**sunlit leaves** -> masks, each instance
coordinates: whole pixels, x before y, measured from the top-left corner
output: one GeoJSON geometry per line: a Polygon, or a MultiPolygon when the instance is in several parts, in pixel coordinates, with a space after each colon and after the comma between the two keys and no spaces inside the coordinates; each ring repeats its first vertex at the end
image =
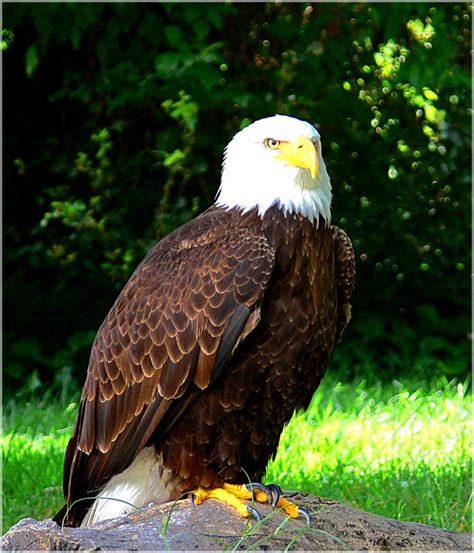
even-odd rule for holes
{"type": "Polygon", "coordinates": [[[395,166],[394,165],[390,165],[390,166],[387,173],[389,178],[393,180],[397,178],[399,174],[395,166]]]}
{"type": "Polygon", "coordinates": [[[182,121],[186,127],[192,131],[195,131],[198,121],[199,105],[192,100],[191,96],[183,91],[179,91],[179,98],[174,101],[170,99],[163,101],[161,105],[166,112],[174,119],[178,121],[182,121]]]}
{"type": "Polygon", "coordinates": [[[7,50],[8,47],[13,43],[14,39],[14,33],[9,29],[2,29],[1,32],[1,36],[0,47],[2,51],[7,50]]]}
{"type": "Polygon", "coordinates": [[[427,87],[423,87],[422,90],[423,94],[428,100],[432,101],[436,101],[439,99],[438,95],[427,87]]]}
{"type": "Polygon", "coordinates": [[[429,17],[425,24],[420,19],[416,18],[416,19],[408,21],[407,27],[414,39],[421,44],[425,45],[429,43],[429,41],[433,39],[435,35],[435,31],[434,27],[430,23],[429,17]]]}
{"type": "Polygon", "coordinates": [[[380,79],[394,77],[400,68],[400,64],[404,62],[410,50],[401,47],[392,40],[390,40],[385,44],[380,46],[379,51],[373,54],[376,65],[380,68],[378,72],[380,79]]]}
{"type": "Polygon", "coordinates": [[[163,153],[163,158],[164,158],[163,162],[164,166],[169,168],[170,167],[174,165],[178,164],[183,161],[186,157],[185,153],[181,150],[177,149],[170,153],[164,152],[163,153]]]}

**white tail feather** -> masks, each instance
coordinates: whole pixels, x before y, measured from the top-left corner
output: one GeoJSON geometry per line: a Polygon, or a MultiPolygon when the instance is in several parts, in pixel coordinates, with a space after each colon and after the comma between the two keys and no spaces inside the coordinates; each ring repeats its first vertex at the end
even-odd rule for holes
{"type": "Polygon", "coordinates": [[[169,485],[172,472],[162,467],[162,460],[156,453],[154,447],[149,447],[142,450],[130,466],[123,472],[111,478],[100,493],[87,513],[81,525],[83,527],[87,527],[102,521],[112,519],[136,511],[151,502],[163,503],[172,499],[172,495],[169,485]]]}

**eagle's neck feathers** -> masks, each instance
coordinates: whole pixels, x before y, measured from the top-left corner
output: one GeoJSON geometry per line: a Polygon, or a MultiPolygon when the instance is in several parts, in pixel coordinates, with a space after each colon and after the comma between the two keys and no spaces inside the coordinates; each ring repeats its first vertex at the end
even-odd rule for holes
{"type": "Polygon", "coordinates": [[[285,213],[300,214],[306,217],[312,222],[318,222],[320,218],[324,219],[326,225],[330,225],[331,219],[331,188],[329,182],[327,186],[323,186],[318,189],[308,189],[293,185],[289,191],[288,185],[279,186],[279,182],[276,180],[265,187],[264,182],[250,184],[244,181],[238,186],[221,187],[216,200],[216,205],[229,209],[236,208],[242,209],[244,213],[256,208],[261,217],[272,207],[276,205],[285,213]]]}

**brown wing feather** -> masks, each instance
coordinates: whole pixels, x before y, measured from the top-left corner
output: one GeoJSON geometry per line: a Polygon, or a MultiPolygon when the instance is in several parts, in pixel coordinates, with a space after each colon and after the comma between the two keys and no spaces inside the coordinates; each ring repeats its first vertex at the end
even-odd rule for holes
{"type": "Polygon", "coordinates": [[[347,234],[343,230],[336,226],[332,226],[333,236],[335,247],[335,257],[337,284],[338,303],[337,322],[337,339],[339,339],[350,320],[351,316],[351,306],[350,301],[355,285],[356,270],[355,255],[351,241],[347,234]]]}
{"type": "MultiPolygon", "coordinates": [[[[240,219],[223,210],[213,208],[179,229],[156,245],[139,266],[119,296],[100,329],[94,343],[76,425],[66,453],[64,476],[64,491],[69,503],[81,497],[91,495],[101,488],[110,477],[124,470],[151,438],[169,430],[195,396],[218,376],[237,344],[258,322],[258,309],[273,268],[274,252],[258,228],[238,226],[240,219]]],[[[70,521],[81,516],[79,512],[70,514],[70,521]]]]}

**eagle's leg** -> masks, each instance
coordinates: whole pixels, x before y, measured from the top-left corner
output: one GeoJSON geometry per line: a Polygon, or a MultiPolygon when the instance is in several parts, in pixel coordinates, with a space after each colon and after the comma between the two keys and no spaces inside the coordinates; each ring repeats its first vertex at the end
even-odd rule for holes
{"type": "Polygon", "coordinates": [[[245,485],[223,484],[222,488],[216,488],[208,489],[200,487],[190,493],[193,504],[199,505],[204,501],[211,498],[219,500],[235,508],[242,517],[247,518],[252,514],[258,520],[259,516],[253,507],[250,507],[247,502],[253,500],[260,503],[270,503],[274,506],[281,509],[288,515],[293,518],[298,518],[301,514],[305,517],[308,524],[310,524],[309,514],[306,510],[285,499],[282,495],[281,489],[277,485],[273,484],[268,486],[258,483],[253,483],[245,485]]]}
{"type": "Polygon", "coordinates": [[[303,515],[309,527],[311,524],[311,519],[309,511],[306,508],[298,506],[292,502],[284,498],[282,489],[279,485],[275,483],[267,484],[266,488],[272,492],[273,498],[272,505],[283,510],[288,515],[293,518],[298,518],[298,516],[303,515]]]}

